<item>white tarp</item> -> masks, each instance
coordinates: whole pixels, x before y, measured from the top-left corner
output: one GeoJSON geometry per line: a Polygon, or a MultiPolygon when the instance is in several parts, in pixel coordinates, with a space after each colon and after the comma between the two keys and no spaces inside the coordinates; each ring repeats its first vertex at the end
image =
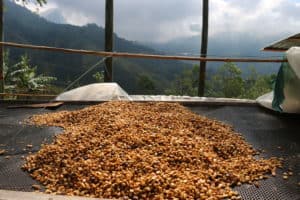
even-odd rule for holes
{"type": "Polygon", "coordinates": [[[56,97],[57,102],[58,101],[100,101],[121,100],[131,100],[130,96],[116,83],[94,83],[96,84],[92,84],[73,89],[69,91],[63,93],[56,97]]]}
{"type": "Polygon", "coordinates": [[[287,52],[287,58],[290,65],[293,70],[299,79],[300,79],[300,47],[294,47],[290,48],[287,52]]]}
{"type": "Polygon", "coordinates": [[[199,97],[183,96],[163,95],[130,95],[133,101],[142,101],[140,102],[147,101],[153,101],[172,102],[200,102],[219,103],[255,103],[255,101],[253,100],[242,99],[224,98],[219,98],[203,97],[199,97]]]}
{"type": "Polygon", "coordinates": [[[286,52],[286,56],[289,64],[282,64],[281,68],[278,75],[275,85],[275,90],[272,92],[264,95],[258,98],[257,101],[259,104],[267,108],[278,111],[288,113],[300,113],[300,47],[292,47],[286,52]]]}

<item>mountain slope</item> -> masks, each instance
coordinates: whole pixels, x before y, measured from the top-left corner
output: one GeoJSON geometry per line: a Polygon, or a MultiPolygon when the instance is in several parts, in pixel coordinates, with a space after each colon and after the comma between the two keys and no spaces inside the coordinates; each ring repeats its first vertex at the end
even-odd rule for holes
{"type": "MultiPolygon", "coordinates": [[[[15,4],[7,0],[5,3],[6,8],[5,17],[5,23],[4,27],[5,41],[24,43],[31,44],[69,48],[95,50],[103,50],[104,44],[104,29],[94,24],[90,24],[82,27],[63,24],[58,24],[52,23],[22,7],[15,4]]],[[[140,74],[148,75],[155,81],[158,92],[163,91],[174,78],[176,74],[178,74],[185,68],[191,66],[182,62],[174,61],[151,60],[118,58],[114,60],[114,79],[126,90],[131,93],[140,93],[139,88],[137,84],[137,80],[140,74]]],[[[55,76],[58,78],[57,84],[64,86],[75,79],[101,58],[93,56],[65,54],[54,52],[26,50],[10,48],[10,58],[16,62],[20,55],[26,53],[30,56],[32,63],[38,66],[38,71],[45,74],[55,76]]],[[[114,47],[115,51],[126,52],[146,53],[157,54],[158,52],[152,49],[118,37],[117,35],[114,35],[115,46],[114,47]]],[[[80,83],[84,84],[93,82],[92,73],[80,83]]]]}
{"type": "MultiPolygon", "coordinates": [[[[273,41],[277,40],[280,36],[275,37],[266,39],[259,39],[249,33],[244,35],[231,33],[229,34],[217,35],[209,38],[208,43],[208,56],[229,57],[265,57],[282,56],[282,53],[261,52],[260,49],[273,41]]],[[[200,51],[201,42],[200,41],[200,36],[192,36],[194,37],[179,38],[169,41],[165,43],[146,43],[145,45],[150,46],[155,49],[172,54],[185,55],[199,55],[200,51]]],[[[248,66],[254,66],[259,73],[265,74],[269,74],[277,72],[278,68],[278,64],[270,63],[266,64],[258,63],[238,63],[238,65],[242,70],[246,70],[248,66]]],[[[217,63],[212,63],[208,63],[208,68],[214,70],[223,64],[217,63]]]]}

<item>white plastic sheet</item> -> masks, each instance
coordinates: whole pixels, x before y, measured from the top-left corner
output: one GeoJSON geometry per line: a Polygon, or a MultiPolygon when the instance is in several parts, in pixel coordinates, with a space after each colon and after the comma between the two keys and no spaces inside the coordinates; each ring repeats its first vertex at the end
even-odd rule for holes
{"type": "Polygon", "coordinates": [[[96,84],[92,84],[73,89],[69,91],[63,93],[56,97],[57,102],[58,101],[100,101],[121,100],[131,100],[130,96],[116,83],[94,83],[96,84]]]}

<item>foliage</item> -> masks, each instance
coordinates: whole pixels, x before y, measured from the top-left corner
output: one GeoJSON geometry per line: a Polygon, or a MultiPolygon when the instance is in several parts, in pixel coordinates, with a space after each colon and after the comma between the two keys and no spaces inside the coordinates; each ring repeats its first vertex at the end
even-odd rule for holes
{"type": "Polygon", "coordinates": [[[156,89],[154,81],[147,75],[143,74],[144,75],[139,75],[137,79],[137,83],[139,90],[140,93],[145,94],[154,94],[156,91],[156,89]]]}
{"type": "MultiPolygon", "coordinates": [[[[104,44],[104,29],[94,24],[90,24],[83,26],[76,26],[64,24],[55,24],[50,22],[45,19],[38,16],[22,7],[8,1],[6,5],[8,9],[5,13],[5,35],[7,41],[40,45],[79,49],[98,50],[103,50],[104,44]]],[[[138,59],[128,58],[113,58],[113,75],[114,81],[118,83],[124,90],[131,94],[137,94],[141,88],[138,85],[137,77],[141,74],[147,74],[155,83],[156,93],[162,92],[165,88],[169,87],[170,82],[185,69],[192,66],[189,64],[172,60],[168,61],[164,60],[138,59]]],[[[99,57],[85,55],[65,54],[54,52],[27,50],[25,51],[30,57],[34,65],[39,65],[38,72],[48,74],[57,78],[54,84],[63,88],[67,85],[67,81],[72,81],[81,74],[87,70],[85,66],[90,66],[94,63],[98,62],[99,57]]],[[[160,54],[159,52],[134,42],[126,40],[115,35],[114,38],[114,51],[122,52],[160,54]]],[[[10,50],[12,62],[17,62],[20,56],[24,54],[24,50],[13,48],[10,50]]],[[[94,76],[87,76],[79,82],[80,85],[89,84],[95,82],[94,76]]]]}
{"type": "Polygon", "coordinates": [[[266,75],[258,76],[258,77],[255,82],[244,94],[240,95],[240,98],[255,99],[260,96],[271,91],[272,89],[272,85],[274,78],[276,75],[272,74],[274,75],[266,75]]]}
{"type": "Polygon", "coordinates": [[[175,81],[172,83],[170,88],[165,90],[165,93],[169,95],[179,95],[184,96],[182,95],[196,96],[197,94],[198,80],[199,68],[197,65],[193,65],[195,66],[191,69],[187,69],[183,71],[180,75],[177,75],[175,81]]]}
{"type": "Polygon", "coordinates": [[[103,71],[101,72],[95,72],[97,73],[93,74],[93,77],[96,81],[97,82],[99,83],[104,82],[104,75],[103,71]]]}
{"type": "MultiPolygon", "coordinates": [[[[94,24],[91,24],[81,27],[63,24],[65,25],[51,23],[26,9],[11,2],[7,1],[6,5],[8,9],[5,13],[5,32],[6,40],[19,43],[30,43],[38,45],[42,45],[80,49],[103,50],[104,44],[104,29],[94,24]]],[[[186,63],[175,61],[124,58],[114,58],[113,72],[114,80],[130,94],[136,94],[143,88],[150,88],[152,80],[156,89],[153,93],[162,93],[178,95],[188,95],[192,96],[197,95],[198,78],[199,70],[197,66],[192,69],[192,65],[186,63]],[[149,80],[138,77],[142,74],[148,76],[149,80]],[[144,85],[144,82],[148,83],[144,85]]],[[[34,63],[33,64],[39,66],[38,72],[57,77],[55,85],[63,88],[76,77],[87,70],[84,66],[89,66],[99,60],[94,56],[64,54],[52,52],[27,50],[26,52],[34,63]]],[[[271,87],[269,84],[271,78],[268,76],[260,79],[258,74],[244,78],[243,74],[234,74],[239,71],[231,71],[235,77],[231,77],[230,81],[224,86],[221,84],[226,80],[220,75],[218,76],[219,71],[213,75],[207,73],[206,90],[206,96],[232,96],[245,98],[249,96],[252,98],[261,92],[257,89],[252,87],[257,83],[258,87],[267,89],[271,87]],[[231,87],[237,87],[236,91],[231,91],[231,87]],[[259,84],[255,81],[259,80],[259,84]],[[226,92],[222,90],[226,88],[226,92]]],[[[161,53],[137,43],[126,40],[114,35],[115,47],[114,51],[122,52],[159,54],[161,53]]],[[[11,54],[10,58],[13,63],[17,62],[20,56],[25,53],[22,49],[11,48],[11,54]]],[[[95,81],[95,77],[88,76],[78,84],[88,84],[95,81]]],[[[215,73],[218,66],[214,66],[211,72],[215,73]]],[[[207,71],[212,69],[210,66],[207,71]]]]}
{"type": "Polygon", "coordinates": [[[210,89],[208,93],[208,96],[221,97],[225,97],[232,98],[237,97],[244,93],[244,81],[242,77],[241,78],[242,72],[237,66],[232,63],[226,63],[218,69],[217,74],[212,77],[212,79],[209,84],[210,85],[210,89]]]}
{"type": "Polygon", "coordinates": [[[8,51],[4,51],[3,56],[3,70],[4,82],[9,82],[10,76],[10,74],[8,72],[9,66],[8,68],[9,64],[9,53],[8,51]]]}
{"type": "MultiPolygon", "coordinates": [[[[215,74],[211,76],[209,80],[206,81],[206,92],[205,96],[212,97],[240,98],[255,99],[261,95],[266,93],[272,90],[272,84],[277,75],[259,75],[256,70],[252,67],[248,76],[244,79],[241,69],[237,67],[234,63],[226,63],[219,68],[215,74]]],[[[198,80],[199,66],[194,66],[194,68],[190,70],[185,70],[181,75],[177,76],[176,80],[172,82],[172,87],[165,91],[166,94],[179,95],[184,95],[195,96],[197,93],[198,84],[198,80]]]]}
{"type": "Polygon", "coordinates": [[[9,54],[4,54],[6,55],[4,61],[4,70],[5,68],[4,79],[6,84],[5,88],[7,91],[16,92],[20,92],[31,93],[39,91],[43,91],[47,90],[50,85],[51,82],[56,80],[56,78],[48,76],[41,75],[37,75],[37,67],[32,67],[29,62],[31,62],[30,61],[27,55],[25,55],[21,56],[21,60],[17,63],[10,67],[8,61],[7,56],[9,54]]]}
{"type": "Polygon", "coordinates": [[[244,80],[245,88],[245,92],[239,96],[240,98],[255,99],[263,94],[270,92],[273,88],[273,84],[276,78],[276,74],[266,75],[260,75],[256,72],[255,68],[250,68],[250,75],[244,80]]]}

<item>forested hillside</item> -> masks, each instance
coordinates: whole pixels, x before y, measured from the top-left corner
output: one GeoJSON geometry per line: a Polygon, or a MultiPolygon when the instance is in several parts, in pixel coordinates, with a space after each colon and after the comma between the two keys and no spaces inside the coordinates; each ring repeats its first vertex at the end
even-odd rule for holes
{"type": "MultiPolygon", "coordinates": [[[[104,44],[104,29],[94,24],[90,24],[83,26],[76,26],[65,24],[58,24],[50,22],[25,8],[5,0],[5,41],[68,48],[94,50],[103,50],[104,44]]],[[[118,82],[129,94],[150,94],[197,95],[199,67],[185,62],[158,60],[114,58],[114,81],[118,82]]],[[[235,63],[216,63],[210,62],[207,67],[207,77],[205,95],[215,97],[246,98],[254,99],[272,89],[272,83],[279,64],[235,63]]],[[[50,92],[62,90],[102,58],[93,56],[74,54],[66,54],[55,52],[6,48],[9,52],[9,63],[7,69],[15,63],[19,63],[15,70],[26,70],[37,77],[44,89],[46,80],[52,80],[57,87],[50,87],[50,92]]],[[[158,45],[148,44],[159,50],[152,49],[142,44],[121,38],[114,34],[114,51],[140,53],[161,54],[165,51],[171,54],[186,53],[194,53],[198,52],[197,38],[193,38],[180,40],[158,45]]],[[[212,40],[209,44],[209,54],[222,56],[244,56],[258,52],[259,44],[245,40],[243,45],[239,39],[226,41],[224,35],[224,40],[212,40]]],[[[90,73],[73,87],[101,81],[102,77],[100,72],[104,70],[103,65],[90,73]]],[[[18,91],[32,91],[31,84],[22,84],[18,91]]],[[[11,79],[7,84],[19,85],[15,80],[11,79]]],[[[7,80],[15,73],[6,70],[8,75],[7,80]]],[[[28,76],[26,74],[20,74],[21,79],[28,76]]]]}
{"type": "MultiPolygon", "coordinates": [[[[282,57],[283,53],[265,52],[260,51],[263,47],[272,42],[284,37],[285,36],[273,36],[273,38],[261,39],[254,37],[251,33],[243,35],[234,33],[219,35],[210,36],[208,43],[208,55],[216,57],[258,57],[282,57]]],[[[200,51],[200,36],[193,36],[191,37],[181,38],[177,38],[173,40],[163,43],[146,43],[144,44],[157,50],[159,50],[172,54],[183,55],[199,55],[200,51]]],[[[242,69],[246,73],[248,66],[254,67],[258,73],[263,74],[270,74],[274,73],[278,71],[279,65],[275,63],[237,63],[238,67],[242,69]]],[[[210,62],[207,67],[215,71],[223,64],[210,62]]]]}
{"type": "MultiPolygon", "coordinates": [[[[94,24],[90,24],[82,27],[63,24],[58,24],[52,23],[25,8],[6,0],[5,3],[5,23],[4,27],[5,37],[5,41],[39,45],[51,46],[69,48],[95,50],[103,50],[104,44],[104,29],[94,24]]],[[[185,69],[191,68],[191,65],[182,62],[174,61],[131,59],[120,58],[114,60],[114,80],[130,93],[141,93],[144,89],[140,84],[145,77],[153,83],[155,93],[162,93],[169,85],[172,80],[185,69]]],[[[24,53],[28,54],[32,64],[38,66],[38,72],[43,74],[57,77],[57,84],[62,88],[72,81],[100,59],[99,57],[91,56],[66,54],[43,51],[35,51],[10,48],[9,52],[11,63],[16,62],[20,57],[24,53]]],[[[116,35],[114,36],[115,46],[115,51],[125,52],[148,53],[156,54],[161,53],[152,49],[121,38],[116,35]]],[[[88,75],[80,84],[90,83],[95,81],[92,75],[97,71],[104,70],[97,67],[97,70],[88,75]]]]}

